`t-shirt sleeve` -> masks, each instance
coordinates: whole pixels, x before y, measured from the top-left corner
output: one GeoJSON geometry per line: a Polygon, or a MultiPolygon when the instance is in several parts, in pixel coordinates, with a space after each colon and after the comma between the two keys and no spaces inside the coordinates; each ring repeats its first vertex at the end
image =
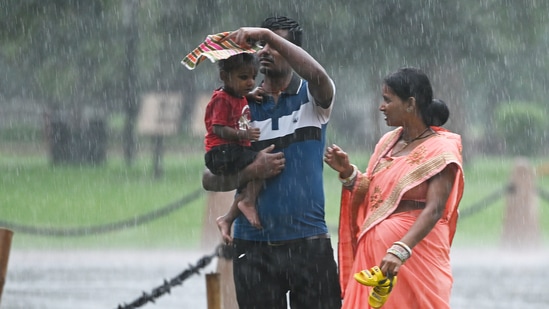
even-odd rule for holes
{"type": "Polygon", "coordinates": [[[314,106],[317,113],[322,120],[323,124],[329,121],[335,100],[336,91],[335,84],[332,79],[330,80],[333,90],[333,96],[329,107],[325,109],[318,105],[314,98],[311,94],[307,84],[307,93],[314,106]]]}
{"type": "Polygon", "coordinates": [[[234,125],[231,121],[231,104],[223,97],[218,96],[214,98],[210,103],[212,112],[212,116],[211,121],[212,125],[216,125],[227,126],[233,127],[234,125]]]}

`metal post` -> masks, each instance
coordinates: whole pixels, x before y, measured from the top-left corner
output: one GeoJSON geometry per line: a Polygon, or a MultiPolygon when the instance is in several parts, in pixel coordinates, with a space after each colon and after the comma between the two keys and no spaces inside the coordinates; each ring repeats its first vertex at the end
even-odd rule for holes
{"type": "Polygon", "coordinates": [[[535,175],[534,170],[527,159],[523,158],[516,158],[510,181],[511,189],[507,194],[506,207],[503,230],[503,246],[515,249],[520,248],[527,249],[539,246],[541,242],[540,229],[538,220],[539,216],[538,211],[538,202],[535,185],[535,175]]]}
{"type": "Polygon", "coordinates": [[[0,228],[0,302],[1,300],[2,294],[6,276],[9,257],[11,245],[11,241],[13,236],[13,231],[4,228],[0,228]]]}

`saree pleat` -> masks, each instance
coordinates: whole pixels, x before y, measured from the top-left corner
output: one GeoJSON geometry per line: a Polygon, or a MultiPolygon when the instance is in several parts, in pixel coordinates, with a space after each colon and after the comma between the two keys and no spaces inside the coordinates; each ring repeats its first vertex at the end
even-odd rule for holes
{"type": "MultiPolygon", "coordinates": [[[[441,222],[414,248],[413,257],[404,264],[399,272],[396,284],[389,298],[383,307],[385,309],[440,309],[449,308],[450,292],[453,281],[449,256],[450,247],[447,236],[449,228],[447,224],[441,222]]],[[[414,222],[420,211],[411,211],[392,215],[369,231],[367,237],[362,238],[359,247],[368,249],[357,251],[354,264],[351,273],[355,273],[364,269],[361,265],[377,265],[386,254],[386,249],[405,234],[414,222]]],[[[344,300],[343,308],[369,308],[368,303],[370,288],[360,284],[351,277],[348,281],[344,300]]]]}

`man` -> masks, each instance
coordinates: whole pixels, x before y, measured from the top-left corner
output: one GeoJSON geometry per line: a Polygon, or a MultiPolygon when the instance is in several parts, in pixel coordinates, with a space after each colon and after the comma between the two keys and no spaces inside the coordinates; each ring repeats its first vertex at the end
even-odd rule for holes
{"type": "Polygon", "coordinates": [[[233,269],[237,299],[240,309],[263,308],[287,308],[286,295],[289,291],[290,307],[295,308],[341,308],[341,297],[336,265],[325,219],[323,181],[322,177],[326,127],[331,113],[335,92],[335,85],[323,67],[310,55],[300,47],[302,30],[297,22],[289,18],[277,16],[266,19],[260,28],[240,28],[228,37],[245,48],[257,43],[263,46],[258,55],[260,62],[260,72],[264,74],[262,102],[249,102],[253,126],[259,128],[261,133],[259,140],[252,145],[257,149],[262,149],[253,163],[237,176],[216,176],[206,171],[203,178],[203,185],[206,190],[215,191],[232,190],[252,179],[267,179],[256,203],[261,223],[262,229],[254,228],[242,215],[234,222],[234,251],[233,269]]]}

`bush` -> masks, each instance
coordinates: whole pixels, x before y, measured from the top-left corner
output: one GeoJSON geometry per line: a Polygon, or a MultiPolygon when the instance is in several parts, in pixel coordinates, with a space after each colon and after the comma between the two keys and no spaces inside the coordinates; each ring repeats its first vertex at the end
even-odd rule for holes
{"type": "Polygon", "coordinates": [[[545,132],[549,127],[549,123],[546,117],[546,113],[543,107],[536,103],[515,101],[500,106],[495,113],[495,122],[496,128],[500,136],[504,141],[506,153],[510,155],[520,155],[530,157],[534,156],[540,153],[546,139],[545,132]]]}

